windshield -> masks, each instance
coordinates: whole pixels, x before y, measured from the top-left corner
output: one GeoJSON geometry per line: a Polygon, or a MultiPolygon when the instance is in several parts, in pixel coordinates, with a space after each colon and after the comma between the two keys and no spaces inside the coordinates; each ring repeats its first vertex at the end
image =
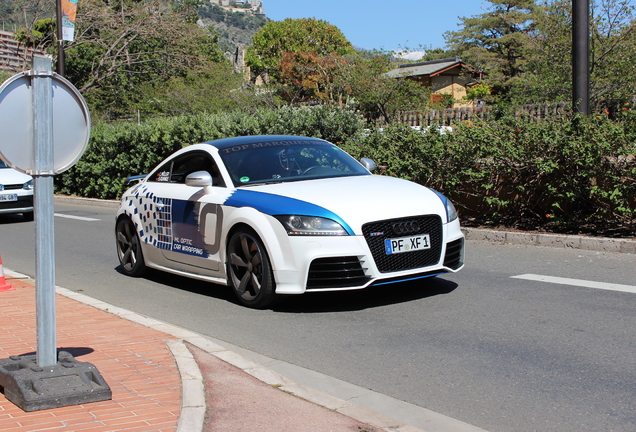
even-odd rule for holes
{"type": "Polygon", "coordinates": [[[9,168],[9,167],[1,158],[0,160],[0,169],[5,168],[9,168]]]}
{"type": "Polygon", "coordinates": [[[296,140],[259,143],[257,142],[220,150],[221,157],[236,187],[254,184],[283,182],[360,175],[369,175],[368,171],[359,163],[344,151],[326,141],[296,140]]]}

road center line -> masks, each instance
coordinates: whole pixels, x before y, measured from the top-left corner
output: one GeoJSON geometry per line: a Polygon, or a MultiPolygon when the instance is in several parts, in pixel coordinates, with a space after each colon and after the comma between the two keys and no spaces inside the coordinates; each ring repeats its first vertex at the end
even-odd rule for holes
{"type": "Polygon", "coordinates": [[[558,277],[530,274],[522,274],[524,275],[511,276],[511,278],[521,279],[566,285],[577,286],[597,289],[632,293],[636,293],[636,286],[625,285],[591,281],[558,277]]]}
{"type": "Polygon", "coordinates": [[[58,213],[54,213],[54,216],[59,217],[71,219],[86,221],[99,221],[102,219],[91,218],[78,216],[62,214],[58,213]]]}

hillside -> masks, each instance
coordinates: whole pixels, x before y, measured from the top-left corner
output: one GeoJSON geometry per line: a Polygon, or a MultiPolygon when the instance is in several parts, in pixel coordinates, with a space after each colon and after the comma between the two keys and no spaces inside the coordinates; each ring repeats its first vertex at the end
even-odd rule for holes
{"type": "MultiPolygon", "coordinates": [[[[249,13],[233,12],[214,4],[208,3],[199,8],[199,24],[204,27],[213,26],[219,34],[219,46],[222,51],[233,54],[239,46],[243,47],[251,44],[252,36],[269,20],[265,16],[249,13]]],[[[2,25],[1,30],[13,32],[28,25],[35,18],[40,19],[54,17],[55,11],[55,1],[44,2],[40,0],[0,0],[0,21],[2,25]]]]}
{"type": "Polygon", "coordinates": [[[199,8],[199,24],[206,27],[213,26],[219,34],[219,46],[221,50],[227,53],[234,53],[237,47],[243,47],[251,44],[252,37],[255,35],[257,31],[270,20],[264,16],[246,13],[234,12],[229,11],[217,5],[212,4],[208,4],[199,8]]]}
{"type": "Polygon", "coordinates": [[[47,2],[35,0],[0,0],[0,21],[2,24],[1,30],[9,32],[14,32],[21,28],[25,27],[35,19],[32,18],[41,19],[55,17],[55,2],[51,1],[47,2]]]}

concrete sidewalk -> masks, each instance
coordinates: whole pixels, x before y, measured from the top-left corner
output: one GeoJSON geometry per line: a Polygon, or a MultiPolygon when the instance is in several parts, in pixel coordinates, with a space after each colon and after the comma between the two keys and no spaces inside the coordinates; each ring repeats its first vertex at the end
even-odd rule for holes
{"type": "MultiPolygon", "coordinates": [[[[383,430],[397,432],[416,432],[420,430],[373,411],[298,384],[279,374],[195,333],[109,305],[86,296],[58,287],[56,299],[57,317],[57,348],[72,353],[77,360],[94,364],[112,390],[112,400],[31,412],[25,412],[0,394],[0,431],[24,432],[47,431],[93,431],[266,432],[378,432],[383,430]]],[[[36,347],[35,285],[31,279],[5,269],[6,282],[14,289],[0,292],[0,358],[35,353],[36,347]]],[[[471,426],[467,430],[480,430],[471,426]]]]}

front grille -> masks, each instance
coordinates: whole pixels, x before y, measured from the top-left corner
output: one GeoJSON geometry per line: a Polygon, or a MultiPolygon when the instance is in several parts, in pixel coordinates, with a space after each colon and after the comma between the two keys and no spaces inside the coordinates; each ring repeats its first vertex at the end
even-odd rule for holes
{"type": "Polygon", "coordinates": [[[0,209],[4,210],[5,209],[24,208],[28,208],[33,207],[33,198],[29,196],[30,197],[18,197],[18,200],[16,201],[0,202],[0,209]]]}
{"type": "Polygon", "coordinates": [[[437,215],[426,215],[387,220],[368,223],[362,227],[364,237],[371,251],[378,270],[383,273],[425,267],[437,264],[440,260],[442,245],[442,219],[437,215]],[[392,254],[386,254],[385,240],[411,236],[419,234],[430,234],[431,249],[392,254]]]}
{"type": "Polygon", "coordinates": [[[365,274],[361,264],[358,258],[354,256],[346,257],[318,258],[312,261],[309,271],[307,285],[307,290],[316,289],[340,288],[361,286],[368,282],[369,278],[365,274]]]}
{"type": "Polygon", "coordinates": [[[462,258],[462,251],[464,244],[464,238],[459,239],[454,241],[447,244],[445,257],[444,260],[444,266],[455,270],[459,268],[463,265],[462,258]]]}
{"type": "Polygon", "coordinates": [[[4,190],[16,190],[23,189],[23,184],[5,184],[4,186],[4,190]]]}

